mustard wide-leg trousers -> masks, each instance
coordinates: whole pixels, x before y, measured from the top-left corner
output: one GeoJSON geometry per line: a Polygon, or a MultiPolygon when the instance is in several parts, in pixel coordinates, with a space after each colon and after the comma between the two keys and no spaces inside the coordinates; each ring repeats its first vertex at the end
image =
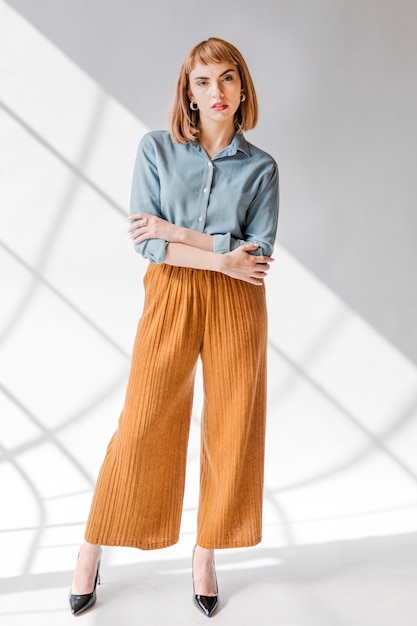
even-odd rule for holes
{"type": "Polygon", "coordinates": [[[116,432],[111,439],[98,479],[84,538],[91,543],[153,549],[166,547],[178,541],[183,502],[187,451],[196,365],[199,355],[203,363],[204,403],[201,430],[200,496],[197,527],[197,543],[204,548],[228,548],[256,545],[261,539],[266,400],[266,353],[267,329],[265,289],[215,272],[162,265],[150,265],[144,278],[145,302],[136,337],[125,403],[116,432]]]}

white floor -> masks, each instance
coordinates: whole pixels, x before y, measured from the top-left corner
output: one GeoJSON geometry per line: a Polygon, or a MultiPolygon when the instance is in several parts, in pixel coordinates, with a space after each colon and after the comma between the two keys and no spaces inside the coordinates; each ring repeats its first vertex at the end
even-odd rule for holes
{"type": "MultiPolygon", "coordinates": [[[[73,624],[67,600],[72,571],[82,535],[95,478],[122,405],[132,343],[143,297],[141,281],[146,265],[133,251],[125,235],[131,171],[137,142],[146,129],[0,0],[0,207],[0,271],[3,279],[0,313],[0,623],[9,626],[73,624]]],[[[416,623],[417,463],[416,453],[417,369],[277,244],[275,266],[268,280],[270,327],[269,358],[269,404],[266,469],[264,539],[257,548],[219,552],[216,558],[221,601],[214,623],[245,626],[412,626],[416,623]]],[[[172,549],[148,553],[116,548],[105,549],[97,605],[79,618],[86,624],[203,624],[208,620],[191,605],[191,551],[194,543],[198,471],[198,435],[201,388],[198,383],[190,440],[189,467],[181,539],[172,549]]]]}
{"type": "MultiPolygon", "coordinates": [[[[219,609],[213,618],[216,624],[228,624],[278,626],[391,626],[395,624],[415,625],[416,604],[415,583],[416,568],[415,559],[416,536],[402,536],[290,548],[260,548],[243,553],[219,555],[217,560],[221,602],[219,609]]],[[[81,619],[84,624],[114,625],[159,624],[185,625],[207,623],[207,618],[199,614],[191,602],[190,573],[190,559],[178,551],[177,557],[168,559],[162,554],[150,561],[142,561],[139,556],[130,564],[112,565],[106,552],[102,570],[102,584],[98,588],[98,600],[96,606],[77,618],[70,615],[66,602],[70,571],[63,569],[55,572],[15,577],[2,584],[1,623],[9,626],[41,623],[45,626],[74,623],[74,619],[81,619]]]]}
{"type": "MultiPolygon", "coordinates": [[[[371,626],[414,625],[417,606],[415,590],[416,568],[416,535],[404,535],[288,548],[258,548],[236,553],[218,554],[217,565],[221,601],[218,611],[212,619],[217,624],[228,624],[278,626],[371,626]]],[[[66,566],[59,569],[58,559],[54,571],[18,576],[2,581],[0,623],[10,626],[71,624],[78,618],[85,624],[115,625],[160,624],[184,625],[207,623],[207,618],[199,614],[191,601],[190,556],[184,548],[188,540],[184,538],[182,549],[172,548],[174,554],[160,553],[150,560],[131,554],[131,563],[117,564],[117,549],[106,549],[102,570],[102,583],[98,588],[98,600],[94,607],[76,619],[70,614],[67,604],[68,582],[72,574],[66,566]]]]}

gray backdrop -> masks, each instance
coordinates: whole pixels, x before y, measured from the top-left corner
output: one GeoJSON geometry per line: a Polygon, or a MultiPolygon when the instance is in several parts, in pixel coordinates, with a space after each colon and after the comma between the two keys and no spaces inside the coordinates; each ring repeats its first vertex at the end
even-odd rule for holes
{"type": "Polygon", "coordinates": [[[280,163],[282,200],[278,240],[309,269],[411,359],[417,362],[417,331],[415,320],[417,309],[416,253],[417,129],[417,5],[411,0],[272,0],[234,0],[203,3],[193,0],[143,2],[128,0],[9,0],[9,4],[20,12],[99,83],[151,128],[163,127],[178,67],[186,51],[198,41],[212,35],[227,38],[241,49],[254,76],[261,103],[261,120],[250,139],[272,153],[280,163]]]}

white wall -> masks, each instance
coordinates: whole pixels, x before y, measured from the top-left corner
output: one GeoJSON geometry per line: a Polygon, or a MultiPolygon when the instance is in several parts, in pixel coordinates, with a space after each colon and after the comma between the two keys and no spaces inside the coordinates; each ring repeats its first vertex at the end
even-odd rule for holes
{"type": "Polygon", "coordinates": [[[165,117],[179,64],[186,51],[196,42],[214,34],[231,40],[244,52],[254,76],[261,100],[261,122],[251,138],[274,154],[281,166],[282,204],[278,238],[281,243],[328,286],[408,356],[417,362],[417,308],[416,253],[417,141],[417,7],[411,0],[278,0],[213,0],[209,4],[188,0],[173,2],[140,2],[129,0],[36,0],[9,0],[24,16],[150,128],[165,126],[165,117]]]}
{"type": "MultiPolygon", "coordinates": [[[[73,619],[67,608],[68,587],[99,466],[122,405],[134,333],[143,298],[141,281],[146,265],[126,238],[126,219],[132,167],[137,143],[149,121],[138,119],[10,7],[0,0],[0,274],[2,282],[0,317],[0,565],[1,618],[8,624],[54,626],[73,619]]],[[[272,626],[283,623],[331,626],[344,623],[389,626],[415,616],[415,552],[417,461],[415,450],[417,402],[417,367],[342,300],[279,242],[276,249],[277,262],[268,278],[269,332],[269,394],[263,543],[254,549],[218,555],[219,571],[225,583],[225,610],[218,613],[219,624],[242,623],[272,626]],[[239,605],[245,609],[244,619],[237,618],[239,605]],[[251,603],[241,602],[250,588],[251,603]]],[[[167,624],[175,604],[179,623],[194,623],[187,589],[198,497],[199,407],[202,387],[198,384],[191,430],[187,483],[181,540],[172,550],[144,552],[116,549],[105,551],[105,580],[96,609],[84,618],[86,624],[138,623],[167,624]],[[167,602],[155,602],[155,593],[162,594],[167,602]]],[[[296,163],[284,165],[284,232],[297,187],[290,177],[296,163]]],[[[280,125],[281,143],[297,129],[294,120],[291,128],[280,125]]],[[[279,119],[290,114],[290,103],[284,101],[279,119]]],[[[276,141],[260,126],[266,143],[276,141]]]]}

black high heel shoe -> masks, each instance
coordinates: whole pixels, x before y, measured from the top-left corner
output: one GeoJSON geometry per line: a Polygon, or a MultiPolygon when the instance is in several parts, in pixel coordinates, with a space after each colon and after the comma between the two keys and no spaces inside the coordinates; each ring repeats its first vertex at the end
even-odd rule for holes
{"type": "Polygon", "coordinates": [[[97,584],[100,584],[100,575],[99,573],[101,561],[101,555],[100,555],[98,563],[96,575],[93,590],[91,593],[79,595],[70,593],[69,597],[69,601],[72,614],[75,615],[79,614],[83,612],[95,604],[96,600],[96,590],[97,584]]]}
{"type": "MultiPolygon", "coordinates": [[[[213,564],[216,583],[216,595],[212,596],[208,596],[197,594],[195,593],[194,578],[193,572],[192,571],[193,587],[193,601],[198,609],[202,611],[207,617],[211,617],[215,611],[218,605],[218,586],[216,572],[215,567],[213,562],[213,564]]],[[[193,567],[194,555],[196,546],[195,545],[193,551],[192,565],[193,567]]]]}

